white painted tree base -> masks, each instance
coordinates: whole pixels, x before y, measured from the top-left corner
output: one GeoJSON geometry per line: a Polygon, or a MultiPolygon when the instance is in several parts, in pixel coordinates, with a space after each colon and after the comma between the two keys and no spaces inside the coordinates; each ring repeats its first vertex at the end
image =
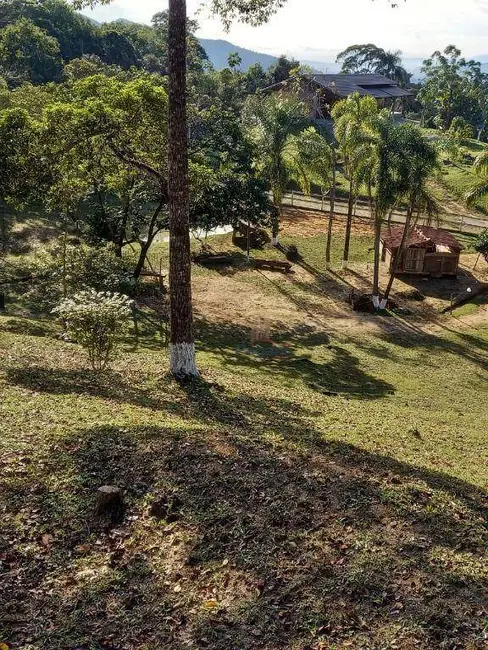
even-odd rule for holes
{"type": "Polygon", "coordinates": [[[378,309],[380,304],[380,297],[377,295],[373,295],[372,298],[373,305],[375,309],[378,309]]]}
{"type": "Polygon", "coordinates": [[[332,269],[331,264],[327,263],[326,264],[326,270],[329,271],[332,269]]]}
{"type": "Polygon", "coordinates": [[[381,310],[385,310],[387,306],[387,299],[383,299],[380,301],[379,308],[381,310]]]}
{"type": "Polygon", "coordinates": [[[342,263],[342,268],[343,270],[347,270],[348,268],[348,262],[347,260],[343,260],[342,263]]]}
{"type": "Polygon", "coordinates": [[[278,244],[278,239],[277,235],[275,238],[273,235],[272,240],[272,244],[273,246],[277,246],[278,244]]]}
{"type": "Polygon", "coordinates": [[[177,377],[200,377],[196,364],[195,346],[194,343],[184,343],[174,344],[170,343],[169,349],[170,361],[170,372],[177,377]]]}

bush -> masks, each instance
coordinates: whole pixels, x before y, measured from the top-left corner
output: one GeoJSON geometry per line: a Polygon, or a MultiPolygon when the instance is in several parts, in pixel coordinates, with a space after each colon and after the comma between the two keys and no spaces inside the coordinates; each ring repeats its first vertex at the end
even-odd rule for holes
{"type": "Polygon", "coordinates": [[[104,370],[115,354],[117,346],[117,338],[126,328],[128,318],[131,312],[129,298],[120,294],[90,290],[78,293],[71,298],[65,299],[53,311],[65,325],[69,336],[87,350],[90,363],[94,371],[104,370]]]}
{"type": "Polygon", "coordinates": [[[474,245],[474,249],[484,257],[488,263],[488,229],[484,229],[477,238],[474,245]]]}
{"type": "Polygon", "coordinates": [[[473,126],[467,122],[464,118],[460,116],[455,116],[452,121],[448,131],[449,135],[454,138],[456,142],[462,143],[466,140],[470,139],[475,137],[476,132],[473,126]]]}
{"type": "Polygon", "coordinates": [[[67,245],[64,263],[63,247],[58,245],[50,249],[38,252],[35,257],[25,258],[12,265],[18,267],[10,274],[14,277],[32,277],[32,281],[18,286],[18,290],[23,292],[23,298],[29,307],[37,311],[48,312],[62,299],[64,291],[63,284],[68,297],[80,291],[89,290],[128,293],[134,289],[132,276],[133,264],[126,259],[117,257],[110,245],[98,248],[81,245],[67,245]]]}

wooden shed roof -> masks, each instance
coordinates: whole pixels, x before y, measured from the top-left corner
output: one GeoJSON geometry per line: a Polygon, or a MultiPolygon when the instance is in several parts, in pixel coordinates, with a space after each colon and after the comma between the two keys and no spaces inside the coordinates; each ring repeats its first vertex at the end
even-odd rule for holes
{"type": "Polygon", "coordinates": [[[394,81],[380,74],[314,74],[309,77],[318,85],[328,90],[339,97],[347,97],[353,93],[357,93],[362,96],[368,95],[377,98],[392,98],[409,96],[413,93],[405,89],[399,88],[394,81]]]}
{"type": "MultiPolygon", "coordinates": [[[[464,248],[452,234],[447,231],[428,226],[417,226],[410,231],[406,245],[408,247],[417,247],[424,248],[433,245],[446,248],[454,252],[459,252],[464,248]]],[[[404,228],[402,225],[385,231],[382,234],[381,240],[388,249],[393,250],[399,248],[403,234],[404,228]]]]}

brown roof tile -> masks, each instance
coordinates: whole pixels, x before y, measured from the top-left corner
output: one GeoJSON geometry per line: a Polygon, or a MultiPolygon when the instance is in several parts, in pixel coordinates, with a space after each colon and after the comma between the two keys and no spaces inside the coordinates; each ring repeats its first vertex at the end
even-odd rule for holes
{"type": "MultiPolygon", "coordinates": [[[[411,232],[407,241],[407,247],[425,247],[430,244],[447,246],[455,251],[459,251],[464,248],[453,235],[447,231],[428,226],[416,226],[411,232]]],[[[403,234],[404,226],[399,226],[383,231],[381,240],[389,250],[399,248],[403,234]]]]}

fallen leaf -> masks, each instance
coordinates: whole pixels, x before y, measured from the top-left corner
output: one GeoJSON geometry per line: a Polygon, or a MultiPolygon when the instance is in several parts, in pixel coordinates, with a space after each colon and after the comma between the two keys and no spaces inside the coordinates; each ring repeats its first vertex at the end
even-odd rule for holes
{"type": "Polygon", "coordinates": [[[176,594],[177,593],[181,592],[182,588],[180,584],[179,584],[175,585],[175,586],[173,590],[176,594]]]}
{"type": "Polygon", "coordinates": [[[89,552],[91,548],[89,544],[83,544],[76,547],[75,550],[78,553],[85,553],[89,552]]]}
{"type": "Polygon", "coordinates": [[[207,600],[203,605],[204,608],[207,609],[213,609],[218,607],[218,602],[215,600],[207,600]]]}

